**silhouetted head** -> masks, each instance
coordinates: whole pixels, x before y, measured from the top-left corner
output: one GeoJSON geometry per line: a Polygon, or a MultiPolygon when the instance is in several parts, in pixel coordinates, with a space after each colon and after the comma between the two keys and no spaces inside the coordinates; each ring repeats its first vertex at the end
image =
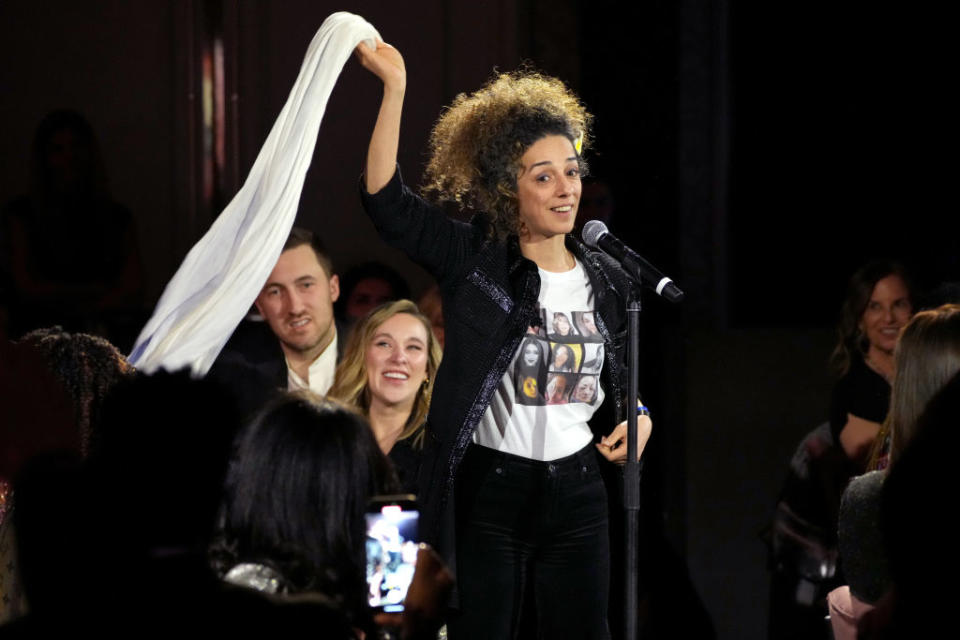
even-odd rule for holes
{"type": "Polygon", "coordinates": [[[383,491],[392,477],[388,461],[380,451],[368,425],[359,414],[306,392],[284,395],[267,406],[239,435],[225,483],[222,538],[213,549],[214,563],[222,574],[239,561],[271,565],[282,573],[291,591],[319,591],[342,598],[351,612],[363,609],[365,586],[363,582],[364,514],[369,498],[383,491]]]}
{"type": "Polygon", "coordinates": [[[35,188],[43,193],[50,194],[105,196],[107,188],[105,171],[98,142],[91,125],[78,111],[61,109],[49,113],[40,123],[35,133],[33,153],[35,188]]]}

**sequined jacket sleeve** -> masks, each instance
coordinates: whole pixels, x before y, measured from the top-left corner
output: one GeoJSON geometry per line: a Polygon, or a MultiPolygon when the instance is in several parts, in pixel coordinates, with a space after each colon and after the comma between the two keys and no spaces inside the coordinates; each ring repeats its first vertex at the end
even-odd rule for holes
{"type": "Polygon", "coordinates": [[[362,177],[360,183],[360,192],[363,205],[382,238],[390,245],[402,250],[412,259],[434,276],[442,286],[454,278],[462,269],[471,256],[475,254],[483,235],[474,225],[450,219],[442,209],[429,203],[411,191],[403,182],[399,166],[389,183],[373,195],[367,192],[362,177]]]}

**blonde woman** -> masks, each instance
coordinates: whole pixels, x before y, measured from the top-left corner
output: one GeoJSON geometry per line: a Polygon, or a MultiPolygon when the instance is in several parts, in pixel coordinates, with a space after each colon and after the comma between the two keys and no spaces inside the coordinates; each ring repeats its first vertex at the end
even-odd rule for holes
{"type": "Polygon", "coordinates": [[[350,334],[343,357],[336,371],[334,384],[327,395],[358,408],[367,418],[380,448],[393,462],[404,490],[415,493],[417,476],[423,443],[423,431],[430,403],[433,385],[441,357],[441,349],[432,332],[430,322],[410,300],[399,300],[379,306],[358,322],[350,334]]]}

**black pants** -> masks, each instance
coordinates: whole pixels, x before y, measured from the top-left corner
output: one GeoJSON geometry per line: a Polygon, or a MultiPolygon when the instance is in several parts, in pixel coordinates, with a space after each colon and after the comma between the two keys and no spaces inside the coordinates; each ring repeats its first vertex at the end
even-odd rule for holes
{"type": "Polygon", "coordinates": [[[462,614],[453,618],[448,626],[451,638],[494,640],[516,637],[525,591],[532,586],[541,638],[609,639],[607,620],[610,563],[607,498],[593,444],[570,456],[550,462],[539,462],[471,444],[458,470],[456,489],[457,521],[457,576],[462,614]]]}

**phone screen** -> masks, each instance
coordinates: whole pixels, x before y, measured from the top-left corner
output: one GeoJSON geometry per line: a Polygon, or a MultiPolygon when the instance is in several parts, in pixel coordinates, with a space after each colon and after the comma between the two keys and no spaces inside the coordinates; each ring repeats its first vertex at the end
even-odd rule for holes
{"type": "Polygon", "coordinates": [[[400,496],[374,498],[366,515],[366,572],[368,588],[368,601],[371,607],[375,607],[387,612],[398,612],[403,610],[403,603],[414,573],[418,546],[417,530],[419,513],[413,500],[400,496]]]}

